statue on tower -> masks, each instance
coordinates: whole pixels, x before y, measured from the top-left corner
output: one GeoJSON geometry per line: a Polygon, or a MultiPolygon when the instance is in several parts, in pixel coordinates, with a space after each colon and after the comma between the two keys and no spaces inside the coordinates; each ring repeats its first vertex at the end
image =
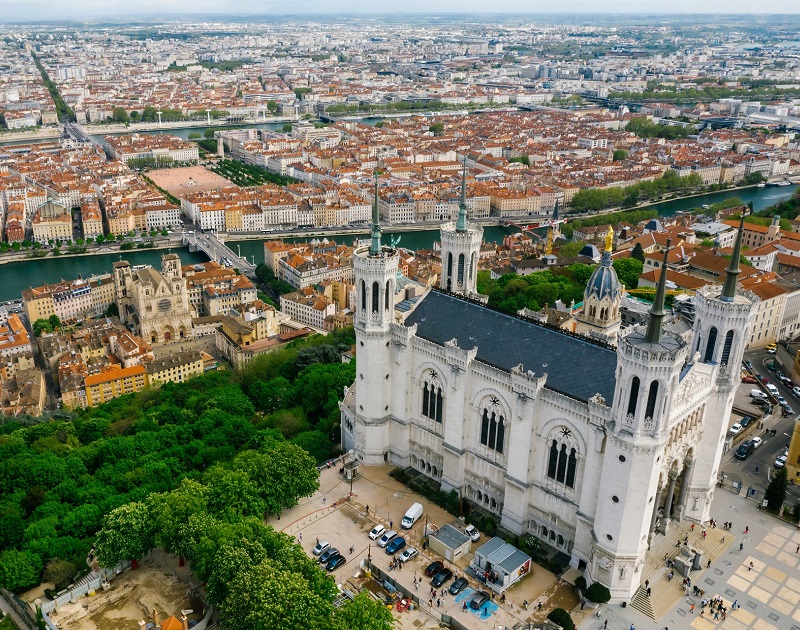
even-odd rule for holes
{"type": "Polygon", "coordinates": [[[605,251],[609,253],[613,251],[613,240],[614,234],[613,227],[609,226],[605,240],[605,251]]]}

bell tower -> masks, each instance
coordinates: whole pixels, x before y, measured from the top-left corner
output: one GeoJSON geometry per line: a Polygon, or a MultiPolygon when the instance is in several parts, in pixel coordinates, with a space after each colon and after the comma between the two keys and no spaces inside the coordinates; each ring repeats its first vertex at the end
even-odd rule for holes
{"type": "Polygon", "coordinates": [[[478,296],[476,287],[479,255],[482,241],[483,230],[481,226],[468,223],[467,218],[466,187],[466,175],[467,169],[465,156],[463,165],[459,211],[456,223],[449,223],[442,226],[441,231],[441,243],[442,271],[440,277],[440,288],[467,297],[474,297],[478,296]]]}
{"type": "Polygon", "coordinates": [[[376,173],[371,238],[370,245],[357,248],[354,253],[353,261],[356,296],[356,311],[354,317],[356,341],[355,420],[355,449],[358,458],[366,464],[383,464],[389,438],[387,417],[390,409],[392,387],[391,364],[391,326],[393,319],[396,278],[399,265],[399,256],[396,249],[381,245],[381,231],[378,207],[378,177],[376,173]]]}

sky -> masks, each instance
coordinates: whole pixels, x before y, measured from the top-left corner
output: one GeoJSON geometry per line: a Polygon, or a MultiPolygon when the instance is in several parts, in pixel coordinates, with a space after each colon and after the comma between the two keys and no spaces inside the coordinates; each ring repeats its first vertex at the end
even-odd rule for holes
{"type": "Polygon", "coordinates": [[[800,0],[772,0],[768,3],[754,3],[750,0],[673,0],[669,3],[646,0],[569,0],[557,3],[541,0],[417,0],[405,0],[388,4],[365,0],[302,0],[296,3],[286,3],[273,0],[72,0],[0,0],[0,21],[25,20],[50,20],[76,18],[106,18],[120,16],[156,16],[168,13],[193,14],[212,13],[218,15],[227,13],[269,15],[282,15],[288,13],[349,13],[376,12],[415,13],[448,12],[467,13],[473,12],[552,13],[749,13],[800,13],[800,0]]]}

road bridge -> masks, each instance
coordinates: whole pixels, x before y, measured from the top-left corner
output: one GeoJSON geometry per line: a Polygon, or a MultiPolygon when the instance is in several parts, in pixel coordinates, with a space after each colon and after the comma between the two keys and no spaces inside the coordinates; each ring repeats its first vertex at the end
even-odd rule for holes
{"type": "Polygon", "coordinates": [[[229,259],[235,268],[239,269],[244,275],[254,275],[256,266],[244,257],[241,257],[235,253],[215,234],[184,234],[183,239],[183,244],[189,247],[190,251],[202,251],[212,260],[219,261],[225,258],[229,259]]]}

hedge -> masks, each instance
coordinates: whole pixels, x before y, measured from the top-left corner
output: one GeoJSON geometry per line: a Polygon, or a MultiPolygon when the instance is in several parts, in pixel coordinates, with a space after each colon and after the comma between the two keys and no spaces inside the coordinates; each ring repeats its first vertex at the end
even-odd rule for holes
{"type": "Polygon", "coordinates": [[[547,618],[560,626],[564,630],[572,630],[575,625],[571,617],[567,611],[561,608],[556,608],[549,613],[547,618]]]}

